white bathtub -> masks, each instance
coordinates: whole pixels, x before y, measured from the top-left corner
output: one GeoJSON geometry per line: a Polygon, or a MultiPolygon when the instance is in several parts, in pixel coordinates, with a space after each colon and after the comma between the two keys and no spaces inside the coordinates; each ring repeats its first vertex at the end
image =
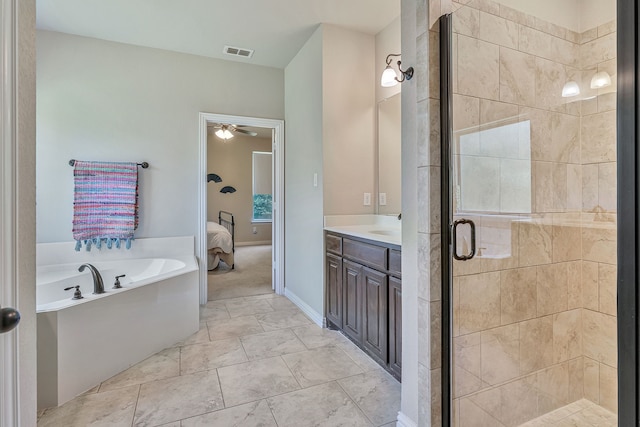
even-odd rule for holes
{"type": "Polygon", "coordinates": [[[199,329],[199,301],[198,266],[193,253],[193,237],[181,238],[143,239],[134,243],[138,251],[76,253],[71,244],[47,244],[38,249],[37,286],[38,358],[38,409],[60,405],[153,354],[184,339],[199,329]],[[88,269],[80,273],[77,268],[88,261],[98,269],[103,279],[105,294],[94,295],[92,275],[88,269]],[[84,299],[72,300],[73,290],[64,292],[64,288],[79,285],[84,299]],[[112,289],[116,275],[127,275],[119,280],[123,289],[112,289]],[[60,251],[69,255],[62,258],[60,251]],[[166,257],[157,256],[164,252],[166,257]]]}

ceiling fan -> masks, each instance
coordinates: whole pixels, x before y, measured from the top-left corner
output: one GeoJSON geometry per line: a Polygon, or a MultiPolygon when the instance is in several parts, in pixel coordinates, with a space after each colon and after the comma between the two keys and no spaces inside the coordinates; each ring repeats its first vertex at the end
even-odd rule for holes
{"type": "Polygon", "coordinates": [[[257,133],[252,131],[241,129],[241,128],[246,126],[239,125],[225,124],[215,124],[211,126],[215,131],[215,135],[221,139],[226,140],[234,137],[234,133],[242,134],[254,137],[258,135],[257,133]]]}

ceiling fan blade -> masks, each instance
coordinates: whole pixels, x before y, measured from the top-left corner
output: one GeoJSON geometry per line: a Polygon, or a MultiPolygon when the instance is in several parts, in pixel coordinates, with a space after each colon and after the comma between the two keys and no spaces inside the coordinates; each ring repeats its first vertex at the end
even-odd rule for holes
{"type": "Polygon", "coordinates": [[[258,135],[256,132],[244,130],[242,129],[234,128],[233,131],[236,132],[243,134],[249,135],[250,136],[254,136],[254,137],[258,135]]]}

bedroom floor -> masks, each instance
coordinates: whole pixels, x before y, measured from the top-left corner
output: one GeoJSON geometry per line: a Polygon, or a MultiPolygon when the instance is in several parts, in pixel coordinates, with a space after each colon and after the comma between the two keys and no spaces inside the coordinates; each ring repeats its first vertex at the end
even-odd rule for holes
{"type": "Polygon", "coordinates": [[[158,426],[175,427],[208,426],[347,426],[393,426],[400,406],[400,384],[341,334],[321,328],[314,324],[286,298],[271,294],[212,301],[201,309],[201,330],[185,341],[160,352],[103,383],[94,389],[59,407],[46,410],[39,419],[38,426],[158,426]]]}
{"type": "Polygon", "coordinates": [[[229,266],[221,262],[216,270],[209,271],[208,278],[208,292],[209,300],[216,300],[272,293],[271,282],[271,267],[272,245],[262,245],[260,246],[245,246],[237,247],[234,254],[235,262],[235,269],[231,270],[229,266]]]}

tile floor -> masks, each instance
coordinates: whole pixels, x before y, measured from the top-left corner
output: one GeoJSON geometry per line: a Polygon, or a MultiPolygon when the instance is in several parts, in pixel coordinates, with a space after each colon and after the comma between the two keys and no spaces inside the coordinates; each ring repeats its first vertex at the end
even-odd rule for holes
{"type": "Polygon", "coordinates": [[[201,330],[185,341],[162,351],[108,380],[86,393],[59,407],[49,409],[40,414],[38,425],[42,427],[137,426],[192,427],[197,426],[271,426],[278,427],[331,426],[394,426],[400,404],[400,384],[341,334],[320,328],[314,324],[287,299],[273,294],[212,301],[201,309],[201,330]]]}
{"type": "Polygon", "coordinates": [[[609,411],[588,400],[582,399],[521,425],[520,427],[617,427],[617,416],[609,411]]]}

